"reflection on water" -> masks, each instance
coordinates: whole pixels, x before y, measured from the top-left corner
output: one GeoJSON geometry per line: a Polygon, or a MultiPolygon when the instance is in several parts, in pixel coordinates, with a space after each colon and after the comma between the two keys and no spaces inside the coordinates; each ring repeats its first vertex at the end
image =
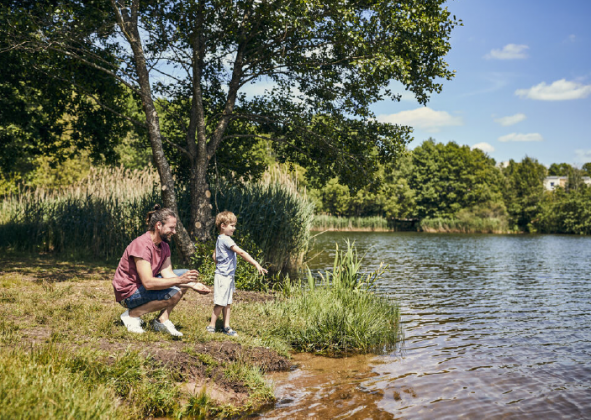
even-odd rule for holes
{"type": "Polygon", "coordinates": [[[367,252],[365,268],[376,268],[382,260],[390,265],[389,271],[379,286],[380,292],[401,302],[406,340],[403,351],[379,357],[338,360],[324,358],[319,368],[315,358],[303,358],[300,369],[275,379],[279,402],[274,409],[261,415],[265,418],[304,418],[513,419],[591,419],[591,238],[568,236],[439,235],[404,233],[328,233],[318,237],[317,250],[325,250],[311,264],[315,269],[330,267],[336,242],[343,244],[346,238],[354,240],[361,253],[367,252]]]}

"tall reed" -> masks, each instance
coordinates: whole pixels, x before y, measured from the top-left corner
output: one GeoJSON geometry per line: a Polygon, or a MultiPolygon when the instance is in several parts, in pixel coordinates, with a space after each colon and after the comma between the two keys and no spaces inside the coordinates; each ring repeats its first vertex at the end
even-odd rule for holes
{"type": "Polygon", "coordinates": [[[314,216],[314,205],[307,197],[305,191],[299,189],[295,177],[281,170],[277,165],[267,171],[260,182],[237,185],[222,184],[217,187],[212,198],[214,209],[218,212],[226,210],[234,212],[238,218],[237,230],[244,232],[261,250],[265,260],[274,271],[295,269],[300,265],[306,252],[310,238],[310,229],[314,216]]]}
{"type": "Polygon", "coordinates": [[[383,274],[386,267],[381,266],[376,272],[366,273],[361,272],[362,259],[358,257],[353,244],[348,244],[346,251],[337,250],[333,268],[322,274],[320,284],[308,271],[308,287],[304,288],[299,284],[285,283],[283,290],[287,298],[253,308],[253,315],[260,319],[258,330],[268,341],[273,337],[279,337],[284,340],[296,351],[314,352],[336,356],[348,353],[362,353],[387,351],[393,349],[401,339],[400,318],[400,311],[397,303],[375,293],[375,283],[383,274]]]}
{"type": "Polygon", "coordinates": [[[385,218],[380,216],[360,217],[345,217],[326,215],[316,215],[313,220],[312,229],[315,230],[354,231],[391,231],[395,230],[394,224],[385,218]]]}
{"type": "Polygon", "coordinates": [[[157,182],[157,176],[152,170],[132,171],[121,168],[98,169],[93,168],[89,176],[78,183],[68,187],[49,191],[43,189],[27,190],[5,197],[0,204],[0,247],[8,247],[25,251],[40,251],[62,253],[72,253],[109,259],[120,256],[127,245],[145,229],[144,216],[154,203],[160,201],[155,186],[157,182]]]}
{"type": "Polygon", "coordinates": [[[457,233],[509,233],[508,221],[504,218],[487,218],[473,217],[468,219],[450,218],[429,218],[421,220],[420,225],[421,230],[425,232],[436,233],[440,232],[457,233]]]}
{"type": "MultiPolygon", "coordinates": [[[[106,259],[115,259],[121,256],[126,246],[135,238],[145,231],[144,217],[154,204],[161,202],[157,175],[153,170],[131,171],[120,168],[92,169],[90,175],[78,183],[69,187],[50,191],[42,189],[28,190],[4,198],[0,203],[0,247],[26,251],[40,251],[80,255],[106,259]]],[[[262,181],[240,185],[220,184],[211,199],[215,210],[231,210],[239,216],[239,229],[244,230],[263,252],[264,259],[276,270],[294,268],[300,263],[307,249],[314,208],[304,193],[299,191],[295,179],[273,166],[264,176],[262,181]]],[[[190,198],[186,190],[179,186],[179,207],[181,219],[190,215],[190,198]]]]}

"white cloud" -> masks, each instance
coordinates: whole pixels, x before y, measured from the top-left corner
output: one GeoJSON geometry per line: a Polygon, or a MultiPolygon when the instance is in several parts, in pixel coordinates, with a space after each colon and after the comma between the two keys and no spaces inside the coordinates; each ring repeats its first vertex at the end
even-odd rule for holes
{"type": "Polygon", "coordinates": [[[459,126],[463,125],[462,117],[453,116],[444,111],[436,111],[426,107],[422,107],[414,110],[402,111],[396,114],[384,115],[380,115],[377,117],[378,121],[395,124],[411,126],[416,128],[423,129],[429,132],[438,132],[442,127],[453,126],[459,126]]]}
{"type": "Polygon", "coordinates": [[[505,46],[501,50],[497,49],[493,49],[487,54],[485,56],[486,59],[498,59],[502,60],[523,59],[527,58],[525,51],[530,48],[526,45],[509,44],[505,46]]]}
{"type": "Polygon", "coordinates": [[[482,143],[478,143],[472,146],[471,149],[479,149],[485,152],[490,153],[495,151],[495,148],[491,145],[485,142],[480,142],[482,143]]]}
{"type": "Polygon", "coordinates": [[[580,83],[568,81],[562,79],[552,83],[550,86],[543,82],[528,89],[519,89],[515,91],[515,94],[523,98],[527,98],[537,100],[555,101],[566,100],[581,99],[591,95],[591,85],[584,85],[580,83]]]}
{"type": "Polygon", "coordinates": [[[526,115],[521,113],[519,113],[514,115],[498,118],[494,120],[496,122],[503,126],[510,126],[518,123],[526,119],[526,115]]]}
{"type": "Polygon", "coordinates": [[[538,133],[532,133],[524,134],[512,133],[507,135],[499,137],[497,141],[503,142],[507,142],[511,141],[520,142],[543,141],[543,137],[538,133]]]}
{"type": "Polygon", "coordinates": [[[570,42],[575,42],[576,40],[576,35],[574,34],[570,34],[568,38],[570,42]]]}
{"type": "Polygon", "coordinates": [[[587,150],[586,150],[579,149],[575,151],[576,155],[576,161],[582,163],[584,163],[591,162],[591,149],[587,150]]]}

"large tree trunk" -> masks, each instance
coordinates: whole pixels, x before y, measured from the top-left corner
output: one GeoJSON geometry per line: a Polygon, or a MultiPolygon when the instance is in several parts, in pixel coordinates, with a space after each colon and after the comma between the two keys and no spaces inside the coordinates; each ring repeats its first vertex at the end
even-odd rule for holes
{"type": "Polygon", "coordinates": [[[211,194],[207,180],[207,165],[195,167],[194,175],[191,178],[191,217],[194,229],[194,236],[200,241],[206,241],[211,239],[212,230],[215,220],[212,214],[211,194]]]}
{"type": "MultiPolygon", "coordinates": [[[[118,9],[114,4],[119,24],[129,42],[134,55],[134,62],[138,76],[138,80],[143,108],[145,112],[149,138],[153,154],[153,160],[159,174],[161,182],[161,193],[164,206],[171,209],[178,215],[178,208],[172,173],[163,149],[158,113],[153,101],[149,75],[138,29],[137,12],[139,1],[133,0],[130,16],[128,9],[123,9],[123,13],[119,13],[118,9]]],[[[175,237],[175,242],[179,248],[184,263],[188,264],[194,252],[195,248],[187,231],[178,217],[177,226],[177,233],[175,237]]]]}

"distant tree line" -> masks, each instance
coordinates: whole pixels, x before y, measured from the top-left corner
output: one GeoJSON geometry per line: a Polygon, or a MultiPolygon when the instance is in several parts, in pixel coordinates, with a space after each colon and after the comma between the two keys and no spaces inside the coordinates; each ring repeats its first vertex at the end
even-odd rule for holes
{"type": "Polygon", "coordinates": [[[585,185],[583,177],[591,175],[591,163],[586,163],[580,169],[566,163],[554,164],[547,168],[532,157],[525,157],[519,162],[512,160],[501,165],[482,151],[450,142],[445,144],[429,139],[391,164],[382,166],[375,181],[362,189],[351,189],[340,184],[336,178],[329,181],[322,188],[308,190],[316,203],[316,212],[349,217],[378,216],[399,220],[440,218],[451,219],[459,217],[494,218],[506,220],[510,230],[527,232],[591,234],[591,187],[585,185]],[[569,177],[566,184],[551,191],[545,191],[543,184],[544,177],[553,175],[569,177]]]}

